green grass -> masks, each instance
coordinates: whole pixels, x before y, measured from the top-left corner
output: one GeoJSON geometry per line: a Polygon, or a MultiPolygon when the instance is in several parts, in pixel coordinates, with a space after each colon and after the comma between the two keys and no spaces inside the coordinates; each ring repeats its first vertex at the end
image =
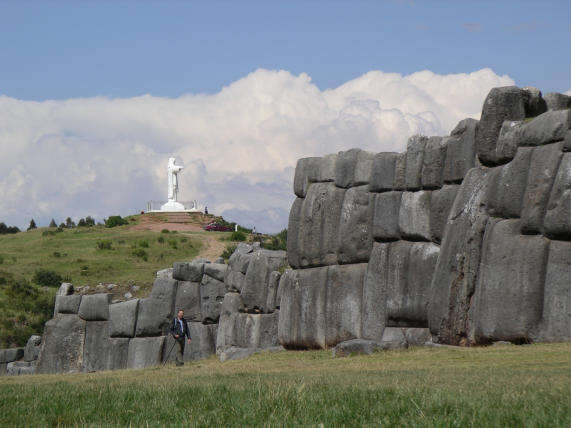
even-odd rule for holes
{"type": "Polygon", "coordinates": [[[57,426],[61,425],[102,426],[428,426],[498,426],[562,427],[571,425],[571,344],[544,344],[538,345],[456,349],[440,348],[436,349],[416,348],[334,360],[329,351],[289,352],[260,354],[246,360],[221,363],[214,358],[188,364],[182,368],[172,367],[75,375],[49,375],[0,379],[0,425],[5,426],[57,426]]]}
{"type": "Polygon", "coordinates": [[[95,285],[99,283],[150,285],[154,279],[156,271],[172,265],[173,261],[190,260],[197,255],[202,244],[198,237],[182,233],[169,237],[169,243],[158,242],[159,233],[148,231],[130,231],[126,226],[112,228],[98,227],[67,229],[60,233],[45,234],[56,229],[41,228],[20,234],[0,236],[0,255],[4,259],[0,269],[15,275],[31,280],[35,271],[42,268],[55,271],[63,277],[68,278],[76,285],[95,285]],[[147,255],[147,260],[140,256],[137,250],[143,248],[147,255]]]}

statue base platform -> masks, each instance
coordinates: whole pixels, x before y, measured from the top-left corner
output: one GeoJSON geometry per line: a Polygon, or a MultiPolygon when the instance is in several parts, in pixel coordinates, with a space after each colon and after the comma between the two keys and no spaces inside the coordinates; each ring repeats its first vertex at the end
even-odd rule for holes
{"type": "Polygon", "coordinates": [[[168,202],[162,205],[160,209],[160,211],[165,212],[184,212],[186,211],[184,205],[178,202],[172,201],[168,201],[168,202]]]}

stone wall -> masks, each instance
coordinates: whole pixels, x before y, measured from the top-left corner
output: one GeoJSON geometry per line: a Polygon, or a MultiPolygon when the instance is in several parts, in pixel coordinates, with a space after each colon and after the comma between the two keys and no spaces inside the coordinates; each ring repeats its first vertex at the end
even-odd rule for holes
{"type": "Polygon", "coordinates": [[[494,88],[485,101],[480,121],[463,119],[448,137],[411,137],[405,153],[370,153],[355,149],[326,156],[300,159],[297,164],[294,183],[295,200],[290,213],[288,232],[288,260],[293,270],[284,272],[280,284],[282,296],[278,335],[281,345],[291,349],[326,348],[351,339],[381,340],[386,327],[429,327],[436,341],[449,344],[476,344],[499,340],[518,342],[560,340],[571,340],[571,120],[568,97],[557,93],[543,96],[536,88],[494,88]]]}

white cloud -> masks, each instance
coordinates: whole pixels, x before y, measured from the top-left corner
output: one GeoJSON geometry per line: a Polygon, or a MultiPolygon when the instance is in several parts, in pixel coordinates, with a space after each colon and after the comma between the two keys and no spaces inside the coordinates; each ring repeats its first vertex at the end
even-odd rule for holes
{"type": "Polygon", "coordinates": [[[287,218],[292,199],[293,169],[298,158],[325,154],[356,147],[374,151],[402,151],[409,136],[414,134],[445,135],[464,117],[478,118],[484,98],[492,87],[514,84],[512,79],[484,69],[468,74],[439,75],[427,70],[408,75],[371,71],[334,89],[320,91],[305,73],[295,76],[288,72],[259,69],[212,95],[185,95],[175,99],[146,96],[125,99],[93,98],[32,102],[0,96],[0,221],[25,227],[32,217],[43,226],[53,217],[59,222],[68,216],[76,218],[92,215],[99,219],[114,214],[126,215],[146,208],[146,200],[166,199],[166,163],[169,155],[176,154],[183,158],[187,166],[181,176],[181,199],[207,204],[210,211],[263,231],[277,231],[287,225],[287,218]]]}
{"type": "Polygon", "coordinates": [[[566,95],[567,95],[571,96],[571,89],[565,92],[563,93],[566,95]]]}

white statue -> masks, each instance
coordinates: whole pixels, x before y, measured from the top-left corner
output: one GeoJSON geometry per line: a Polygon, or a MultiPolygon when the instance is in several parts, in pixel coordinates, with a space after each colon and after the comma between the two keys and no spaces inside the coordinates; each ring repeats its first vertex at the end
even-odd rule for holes
{"type": "Polygon", "coordinates": [[[176,163],[176,159],[174,157],[170,157],[168,161],[168,199],[167,203],[161,206],[161,211],[185,211],[185,208],[183,204],[178,202],[178,174],[183,168],[183,166],[176,163]]]}
{"type": "Polygon", "coordinates": [[[177,175],[184,167],[180,165],[176,165],[175,158],[171,157],[168,161],[168,202],[178,202],[178,179],[177,175]]]}

